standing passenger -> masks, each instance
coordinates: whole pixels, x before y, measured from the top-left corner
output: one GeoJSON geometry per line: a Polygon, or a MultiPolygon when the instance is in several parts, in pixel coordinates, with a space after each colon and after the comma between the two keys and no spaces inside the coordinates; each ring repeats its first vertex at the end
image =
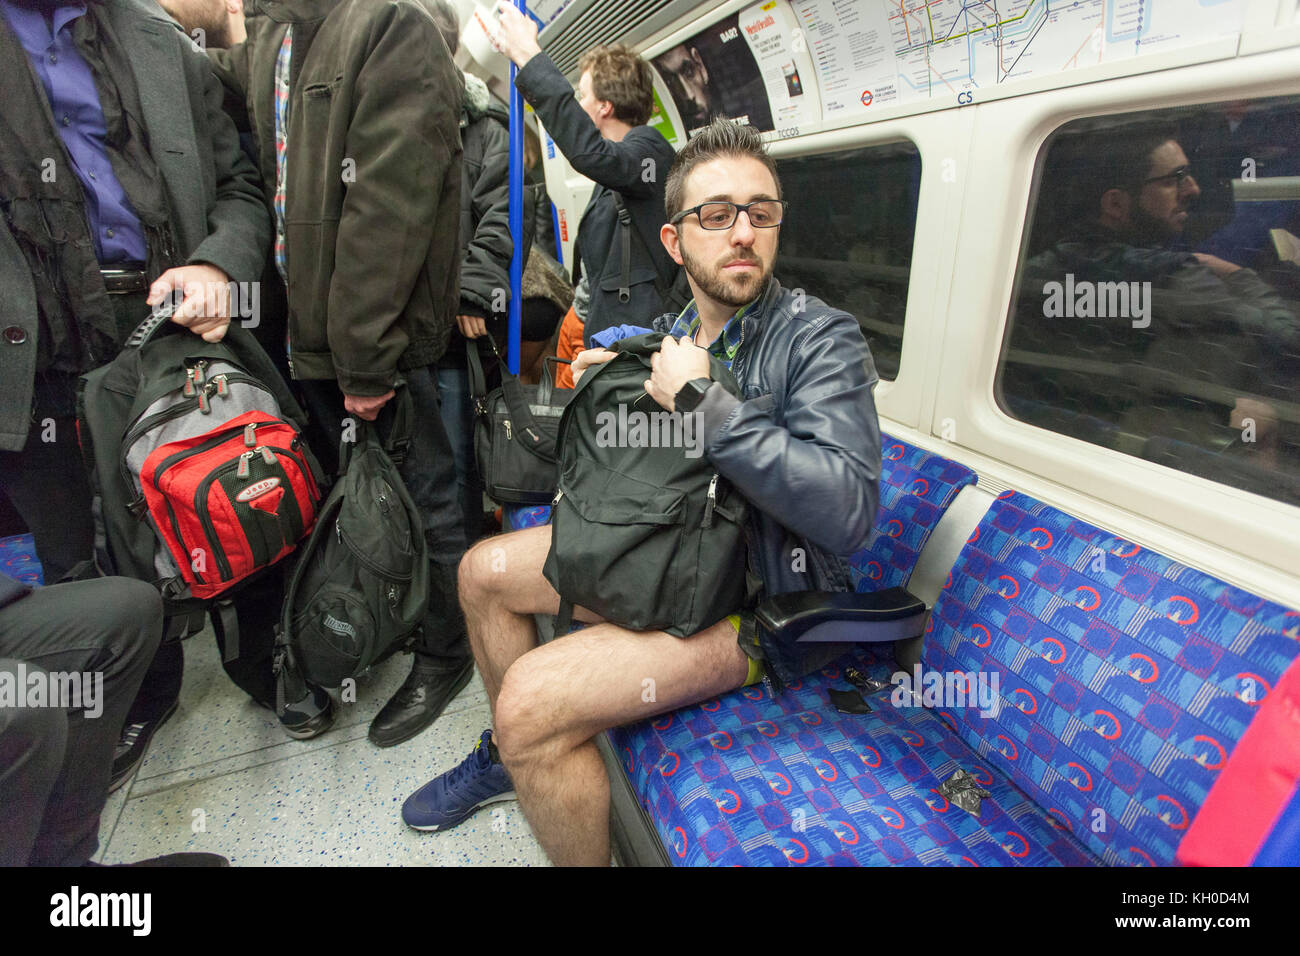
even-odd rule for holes
{"type": "MultiPolygon", "coordinates": [[[[213,342],[221,339],[230,320],[229,283],[257,280],[271,235],[254,167],[241,153],[235,128],[221,110],[221,88],[205,58],[151,0],[0,0],[0,172],[0,485],[32,532],[46,581],[52,583],[92,556],[94,529],[89,488],[76,437],[74,412],[77,377],[113,359],[130,332],[172,291],[186,294],[174,320],[213,342]]],[[[111,779],[120,785],[139,762],[153,732],[176,708],[184,666],[179,641],[168,641],[154,658],[115,756],[111,779]]]]}
{"type": "Polygon", "coordinates": [[[376,422],[402,378],[415,404],[415,425],[401,474],[422,517],[431,563],[430,604],[409,678],[370,724],[370,740],[381,747],[404,742],[431,724],[474,672],[456,596],[456,564],[466,548],[452,454],[441,417],[434,366],[445,350],[459,300],[459,213],[461,146],[458,125],[463,89],[428,4],[403,0],[266,0],[247,23],[248,40],[231,50],[210,52],[225,81],[245,101],[257,144],[274,225],[276,262],[288,289],[290,363],[311,414],[336,450],[348,415],[376,422]]]}
{"type": "Polygon", "coordinates": [[[519,67],[515,82],[573,168],[597,184],[578,228],[573,281],[583,277],[591,295],[582,338],[586,344],[601,330],[661,313],[666,308],[656,284],[668,285],[677,268],[657,240],[663,210],[664,184],[675,153],[659,131],[646,126],[654,109],[651,67],[625,46],[594,47],[579,60],[581,73],[575,102],[573,88],[537,43],[537,24],[503,3],[498,41],[504,53],[519,67]],[[613,193],[621,197],[642,240],[630,235],[630,265],[625,274],[623,260],[624,231],[620,225],[613,193]]]}
{"type": "MultiPolygon", "coordinates": [[[[437,378],[443,421],[454,452],[460,503],[468,543],[477,539],[483,531],[482,483],[474,456],[473,411],[470,404],[466,348],[478,348],[486,335],[503,342],[510,290],[509,270],[514,246],[509,227],[508,171],[509,167],[508,112],[477,76],[461,73],[466,90],[460,110],[460,127],[464,150],[460,206],[459,248],[461,259],[459,304],[448,347],[438,364],[437,378]]],[[[430,0],[441,35],[452,55],[458,46],[459,23],[449,0],[430,0]]]]}

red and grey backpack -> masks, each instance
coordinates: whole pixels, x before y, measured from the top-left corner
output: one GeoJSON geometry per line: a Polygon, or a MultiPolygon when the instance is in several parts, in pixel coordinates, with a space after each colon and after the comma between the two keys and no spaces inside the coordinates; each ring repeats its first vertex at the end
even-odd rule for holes
{"type": "Polygon", "coordinates": [[[170,612],[201,610],[289,554],[312,530],[321,496],[319,467],[301,437],[305,417],[264,351],[247,331],[232,323],[223,341],[212,344],[172,323],[165,312],[143,322],[114,361],[82,377],[78,400],[78,432],[95,494],[96,561],[102,573],[132,576],[158,585],[170,612]]]}

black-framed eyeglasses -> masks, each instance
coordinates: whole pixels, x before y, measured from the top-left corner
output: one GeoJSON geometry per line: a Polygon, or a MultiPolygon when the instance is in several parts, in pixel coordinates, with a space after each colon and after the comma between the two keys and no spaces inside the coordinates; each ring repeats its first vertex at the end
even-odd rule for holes
{"type": "Polygon", "coordinates": [[[741,211],[746,213],[751,226],[755,228],[771,228],[781,225],[788,203],[783,200],[764,199],[744,204],[737,204],[726,201],[710,201],[682,211],[670,221],[675,225],[692,214],[696,214],[703,229],[710,230],[727,230],[734,225],[741,211]]]}
{"type": "Polygon", "coordinates": [[[1172,180],[1176,187],[1180,187],[1185,180],[1193,178],[1192,170],[1190,165],[1184,165],[1178,167],[1171,172],[1158,176],[1151,177],[1143,181],[1143,185],[1170,180],[1172,180]]]}

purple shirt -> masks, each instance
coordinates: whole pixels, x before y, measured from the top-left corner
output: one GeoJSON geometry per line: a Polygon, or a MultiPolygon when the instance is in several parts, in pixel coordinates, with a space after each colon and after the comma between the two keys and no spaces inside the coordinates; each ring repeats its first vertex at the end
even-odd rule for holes
{"type": "Polygon", "coordinates": [[[106,124],[91,70],[74,45],[73,36],[74,21],[87,12],[84,5],[59,6],[53,10],[53,29],[41,11],[0,0],[0,7],[23,46],[45,90],[57,131],[64,144],[83,187],[88,221],[101,265],[146,260],[147,249],[139,219],[111,166],[106,145],[106,124]]]}

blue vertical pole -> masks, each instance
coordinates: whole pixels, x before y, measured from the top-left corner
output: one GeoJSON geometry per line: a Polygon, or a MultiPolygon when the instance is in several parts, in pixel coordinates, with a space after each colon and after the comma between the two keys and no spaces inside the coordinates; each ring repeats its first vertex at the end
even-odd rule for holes
{"type": "MultiPolygon", "coordinates": [[[[509,206],[509,225],[513,249],[510,271],[510,295],[509,302],[507,367],[512,374],[518,375],[521,345],[523,248],[523,103],[515,82],[517,67],[511,62],[510,73],[509,135],[509,173],[508,184],[509,206]]],[[[514,0],[516,7],[522,15],[527,16],[525,0],[514,0]]]]}

